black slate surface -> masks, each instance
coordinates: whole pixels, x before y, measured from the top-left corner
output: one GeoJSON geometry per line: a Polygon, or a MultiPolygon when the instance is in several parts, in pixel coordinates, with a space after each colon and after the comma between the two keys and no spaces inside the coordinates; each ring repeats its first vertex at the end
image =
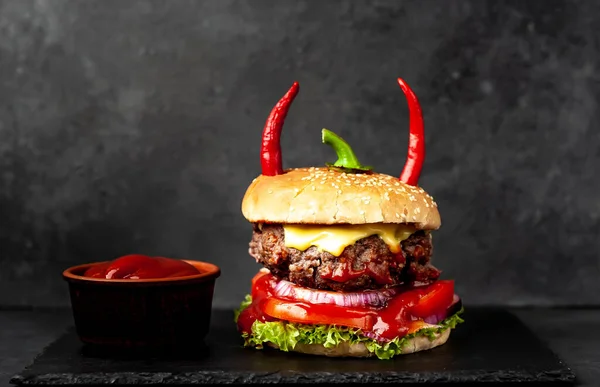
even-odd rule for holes
{"type": "Polygon", "coordinates": [[[10,381],[19,385],[179,384],[218,383],[267,383],[271,382],[312,383],[332,382],[337,383],[396,383],[400,382],[414,384],[433,382],[461,383],[472,382],[501,383],[573,383],[575,378],[570,369],[536,338],[514,315],[499,309],[469,308],[464,316],[467,321],[456,329],[446,345],[429,351],[401,357],[388,361],[372,359],[335,359],[287,353],[271,350],[259,351],[241,348],[241,342],[235,331],[231,311],[214,311],[213,324],[202,355],[167,358],[152,357],[136,358],[121,353],[118,357],[94,353],[81,345],[72,329],[48,346],[33,363],[10,381]]]}

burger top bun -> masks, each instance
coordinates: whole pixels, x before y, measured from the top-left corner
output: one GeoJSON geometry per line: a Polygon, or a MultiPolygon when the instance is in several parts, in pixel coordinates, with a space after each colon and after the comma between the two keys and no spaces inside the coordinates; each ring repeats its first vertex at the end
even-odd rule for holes
{"type": "Polygon", "coordinates": [[[432,197],[420,187],[405,184],[396,177],[379,173],[348,173],[335,168],[310,168],[287,169],[283,174],[272,176],[261,175],[254,179],[248,188],[242,202],[242,212],[245,218],[252,223],[313,224],[327,225],[336,224],[358,224],[381,223],[413,224],[417,229],[434,230],[440,227],[441,221],[437,206],[432,197]]]}

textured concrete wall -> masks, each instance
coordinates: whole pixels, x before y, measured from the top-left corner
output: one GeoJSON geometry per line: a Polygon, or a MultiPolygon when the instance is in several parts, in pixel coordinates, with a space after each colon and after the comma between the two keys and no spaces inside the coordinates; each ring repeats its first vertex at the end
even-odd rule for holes
{"type": "Polygon", "coordinates": [[[444,226],[435,234],[434,263],[455,281],[467,303],[539,304],[600,303],[600,182],[597,176],[600,159],[598,127],[600,3],[579,1],[289,1],[130,1],[2,0],[0,8],[0,305],[68,305],[66,286],[59,273],[70,265],[135,252],[210,260],[222,266],[214,303],[232,307],[249,290],[249,280],[259,267],[246,253],[251,229],[240,213],[240,202],[248,183],[259,173],[258,149],[262,127],[271,107],[295,79],[301,83],[301,91],[289,115],[282,139],[285,167],[319,165],[334,159],[331,150],[320,143],[320,129],[327,126],[355,145],[359,159],[385,173],[399,174],[406,153],[408,120],[406,102],[394,79],[400,75],[410,83],[422,101],[426,123],[428,154],[421,183],[439,202],[444,226]]]}

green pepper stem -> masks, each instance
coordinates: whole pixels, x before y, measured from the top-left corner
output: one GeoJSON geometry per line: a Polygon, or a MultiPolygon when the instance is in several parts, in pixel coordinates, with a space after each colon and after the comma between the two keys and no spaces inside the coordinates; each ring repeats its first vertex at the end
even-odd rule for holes
{"type": "Polygon", "coordinates": [[[349,144],[339,136],[330,130],[323,128],[322,131],[322,143],[332,146],[338,157],[337,161],[332,165],[336,167],[361,170],[368,170],[371,168],[362,166],[358,160],[354,152],[349,144]]]}

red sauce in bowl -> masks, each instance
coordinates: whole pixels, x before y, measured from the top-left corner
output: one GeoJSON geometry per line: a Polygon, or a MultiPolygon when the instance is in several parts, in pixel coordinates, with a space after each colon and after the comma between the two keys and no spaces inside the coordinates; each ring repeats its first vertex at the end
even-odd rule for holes
{"type": "Polygon", "coordinates": [[[134,280],[141,279],[147,279],[168,278],[189,276],[201,274],[201,272],[194,266],[184,261],[170,258],[160,257],[152,257],[144,255],[134,254],[130,254],[116,259],[112,261],[98,264],[92,266],[85,271],[84,276],[87,277],[105,279],[130,279],[134,280]]]}

